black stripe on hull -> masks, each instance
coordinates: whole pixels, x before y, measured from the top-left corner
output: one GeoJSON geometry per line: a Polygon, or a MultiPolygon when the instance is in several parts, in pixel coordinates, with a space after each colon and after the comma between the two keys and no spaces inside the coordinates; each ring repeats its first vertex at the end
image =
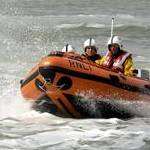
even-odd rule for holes
{"type": "Polygon", "coordinates": [[[37,111],[43,112],[47,112],[60,117],[69,117],[67,116],[74,118],[76,118],[68,109],[62,101],[61,99],[57,99],[58,102],[60,103],[64,110],[64,112],[56,111],[57,107],[56,104],[54,104],[50,97],[46,95],[43,96],[36,101],[35,102],[32,107],[34,109],[37,111]],[[55,111],[51,111],[51,109],[54,109],[55,107],[55,111]]]}
{"type": "Polygon", "coordinates": [[[76,116],[73,116],[75,115],[71,113],[65,105],[59,97],[57,100],[61,105],[62,105],[64,109],[71,117],[76,118],[76,116]]]}
{"type": "MultiPolygon", "coordinates": [[[[89,80],[103,83],[108,84],[115,87],[123,89],[128,91],[137,92],[144,94],[150,95],[150,90],[143,87],[141,88],[131,85],[127,84],[119,83],[121,82],[115,82],[117,81],[110,79],[112,78],[106,78],[95,75],[88,74],[76,71],[71,70],[64,68],[52,66],[50,66],[49,69],[53,70],[55,72],[61,73],[72,76],[80,78],[89,80]]],[[[116,77],[118,78],[117,75],[116,77]]]]}
{"type": "MultiPolygon", "coordinates": [[[[120,88],[125,90],[134,92],[138,92],[142,94],[145,94],[150,95],[150,89],[142,87],[142,88],[137,87],[132,85],[120,83],[119,80],[120,79],[116,76],[114,77],[118,78],[118,82],[117,83],[114,79],[110,78],[106,78],[95,75],[88,74],[76,71],[70,70],[65,68],[53,66],[50,66],[46,68],[49,69],[57,73],[63,73],[63,74],[72,76],[80,78],[89,80],[103,83],[108,84],[115,87],[120,88]]],[[[37,76],[39,75],[39,72],[37,71],[35,72],[25,80],[23,82],[21,85],[21,87],[25,86],[27,84],[37,76]]]]}
{"type": "Polygon", "coordinates": [[[39,74],[38,70],[36,71],[26,79],[22,81],[21,86],[21,88],[27,84],[32,80],[36,78],[39,74]]]}

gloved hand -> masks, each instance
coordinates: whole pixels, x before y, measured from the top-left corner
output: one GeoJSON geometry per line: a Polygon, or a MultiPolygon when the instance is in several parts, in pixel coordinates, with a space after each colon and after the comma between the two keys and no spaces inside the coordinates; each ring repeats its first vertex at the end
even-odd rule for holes
{"type": "Polygon", "coordinates": [[[134,69],[133,72],[134,74],[138,74],[138,70],[136,69],[134,69]]]}
{"type": "Polygon", "coordinates": [[[136,69],[134,69],[133,72],[133,76],[136,76],[138,74],[138,70],[136,69]]]}

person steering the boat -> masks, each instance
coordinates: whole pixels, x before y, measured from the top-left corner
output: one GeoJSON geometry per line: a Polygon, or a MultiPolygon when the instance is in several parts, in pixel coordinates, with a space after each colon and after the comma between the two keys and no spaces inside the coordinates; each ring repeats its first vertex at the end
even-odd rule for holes
{"type": "Polygon", "coordinates": [[[85,53],[81,55],[87,58],[89,60],[93,61],[94,62],[102,57],[98,54],[97,53],[97,48],[95,44],[96,44],[94,39],[91,38],[87,39],[84,43],[83,48],[84,46],[84,51],[85,53]]]}
{"type": "Polygon", "coordinates": [[[74,53],[78,53],[77,52],[72,46],[73,45],[67,44],[63,47],[62,52],[74,53]]]}
{"type": "Polygon", "coordinates": [[[112,36],[108,41],[107,46],[108,44],[108,51],[105,56],[104,56],[100,59],[96,61],[97,64],[107,67],[111,69],[120,73],[122,73],[127,76],[131,76],[135,75],[133,70],[133,65],[132,54],[129,53],[124,50],[122,50],[123,46],[122,46],[120,37],[118,36],[112,36]]]}

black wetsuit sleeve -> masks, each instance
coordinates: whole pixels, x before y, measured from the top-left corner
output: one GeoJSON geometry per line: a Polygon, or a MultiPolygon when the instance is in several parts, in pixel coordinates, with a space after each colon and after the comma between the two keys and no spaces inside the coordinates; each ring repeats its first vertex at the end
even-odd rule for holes
{"type": "Polygon", "coordinates": [[[101,58],[102,57],[98,54],[93,55],[95,56],[89,56],[85,54],[80,55],[85,57],[89,60],[95,62],[97,60],[101,58]]]}
{"type": "Polygon", "coordinates": [[[95,62],[97,60],[101,58],[102,57],[98,54],[97,54],[93,56],[90,56],[89,60],[90,58],[90,60],[95,62]]]}

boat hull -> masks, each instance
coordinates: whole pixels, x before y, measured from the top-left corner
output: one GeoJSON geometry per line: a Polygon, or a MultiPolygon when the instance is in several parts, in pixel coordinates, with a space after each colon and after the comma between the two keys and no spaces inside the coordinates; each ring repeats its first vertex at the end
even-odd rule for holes
{"type": "MultiPolygon", "coordinates": [[[[51,101],[50,108],[47,109],[52,113],[61,116],[73,117],[77,118],[86,117],[100,117],[106,110],[106,118],[114,112],[110,111],[109,113],[111,102],[124,101],[131,101],[129,102],[141,101],[150,102],[150,84],[149,80],[144,80],[139,78],[133,77],[128,77],[124,76],[105,68],[100,67],[93,63],[79,57],[69,56],[49,56],[42,59],[36,67],[34,67],[27,77],[22,81],[21,88],[22,95],[27,99],[34,100],[37,102],[40,101],[46,97],[47,101],[51,101]],[[88,109],[84,107],[86,102],[90,103],[94,103],[96,107],[96,114],[92,114],[94,113],[86,110],[88,109]],[[87,100],[83,100],[85,103],[81,101],[82,97],[87,97],[87,100]],[[53,105],[53,111],[50,110],[53,105]],[[104,108],[108,106],[109,109],[104,108]]],[[[128,112],[121,110],[121,114],[125,114],[125,116],[128,116],[128,112]]],[[[118,108],[114,108],[117,110],[118,108]]]]}

